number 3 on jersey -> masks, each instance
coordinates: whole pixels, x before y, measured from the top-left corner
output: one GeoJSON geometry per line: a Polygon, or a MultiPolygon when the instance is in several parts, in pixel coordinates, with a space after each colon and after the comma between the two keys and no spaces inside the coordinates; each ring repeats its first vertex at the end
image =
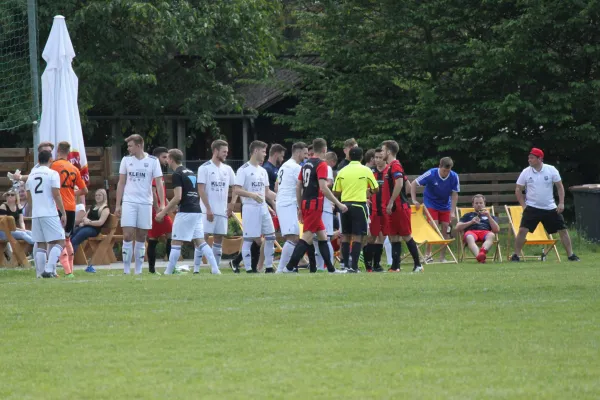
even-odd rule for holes
{"type": "Polygon", "coordinates": [[[68,170],[63,170],[59,172],[61,177],[65,176],[64,177],[62,181],[61,187],[64,188],[69,188],[73,189],[75,185],[76,177],[77,176],[75,173],[67,171],[68,170]]]}
{"type": "Polygon", "coordinates": [[[282,179],[284,171],[283,169],[280,169],[278,173],[278,184],[281,185],[282,183],[282,179]]]}
{"type": "Polygon", "coordinates": [[[311,174],[311,170],[307,168],[306,168],[304,169],[303,170],[303,185],[305,188],[308,187],[310,179],[311,174]]]}

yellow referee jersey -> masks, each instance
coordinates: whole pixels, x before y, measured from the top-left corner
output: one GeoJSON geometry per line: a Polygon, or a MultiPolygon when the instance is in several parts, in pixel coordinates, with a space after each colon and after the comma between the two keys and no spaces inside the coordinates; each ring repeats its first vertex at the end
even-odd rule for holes
{"type": "Polygon", "coordinates": [[[341,202],[367,202],[367,189],[377,189],[379,186],[371,169],[363,165],[357,161],[351,161],[348,165],[339,171],[333,187],[333,192],[341,192],[341,202]]]}

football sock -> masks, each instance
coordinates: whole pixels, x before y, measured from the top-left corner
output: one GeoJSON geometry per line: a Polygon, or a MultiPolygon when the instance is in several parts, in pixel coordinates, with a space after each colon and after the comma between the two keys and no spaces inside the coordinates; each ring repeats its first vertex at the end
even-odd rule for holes
{"type": "Polygon", "coordinates": [[[284,245],[282,249],[281,255],[278,267],[278,271],[283,271],[283,270],[287,265],[293,253],[296,246],[296,245],[293,241],[287,240],[284,244],[284,245]]]}
{"type": "Polygon", "coordinates": [[[44,271],[46,266],[47,260],[47,253],[45,249],[40,249],[38,248],[35,254],[36,277],[40,277],[41,275],[44,271]]]}
{"type": "Polygon", "coordinates": [[[204,257],[205,257],[209,264],[212,272],[216,272],[219,271],[219,268],[214,255],[213,251],[210,247],[206,242],[203,242],[199,247],[199,249],[204,257]]]}
{"type": "Polygon", "coordinates": [[[218,266],[220,264],[222,255],[222,244],[218,243],[214,243],[212,249],[213,254],[216,262],[218,266]]]}
{"type": "Polygon", "coordinates": [[[353,242],[352,244],[352,248],[351,252],[352,256],[352,267],[354,270],[358,270],[358,266],[360,255],[362,248],[362,243],[360,242],[353,242]]]}
{"type": "MultiPolygon", "coordinates": [[[[158,241],[149,239],[148,242],[148,247],[147,252],[148,260],[149,272],[154,273],[155,271],[156,252],[156,248],[158,241]]],[[[169,256],[170,255],[170,251],[169,252],[168,249],[166,254],[169,256]]]]}
{"type": "Polygon", "coordinates": [[[313,246],[309,246],[307,242],[302,239],[300,239],[295,248],[289,261],[285,267],[290,271],[297,267],[299,262],[306,252],[308,248],[313,246]]]}
{"type": "Polygon", "coordinates": [[[198,272],[200,271],[200,267],[202,263],[202,249],[201,251],[199,247],[196,247],[194,251],[194,272],[198,272]]]}
{"type": "Polygon", "coordinates": [[[314,246],[309,245],[306,252],[309,260],[309,268],[311,272],[316,272],[316,268],[317,264],[316,259],[315,250],[314,246]]]}
{"type": "Polygon", "coordinates": [[[145,249],[145,242],[136,242],[134,247],[135,259],[135,274],[141,274],[142,272],[142,266],[144,261],[145,249]]]}
{"type": "Polygon", "coordinates": [[[401,251],[402,246],[401,242],[393,242],[392,244],[391,242],[392,252],[392,264],[391,268],[397,271],[400,267],[400,263],[401,251]]]}
{"type": "Polygon", "coordinates": [[[130,271],[130,267],[132,254],[132,241],[123,241],[122,250],[122,254],[124,269],[124,273],[129,275],[130,271]]]}
{"type": "Polygon", "coordinates": [[[61,254],[63,250],[63,248],[59,245],[54,245],[51,249],[48,255],[48,260],[45,267],[45,272],[50,273],[55,273],[56,267],[56,265],[61,254]]]}
{"type": "Polygon", "coordinates": [[[374,265],[373,258],[373,250],[374,244],[367,244],[364,248],[363,252],[365,268],[368,269],[372,269],[374,265]]]}
{"type": "Polygon", "coordinates": [[[168,263],[167,268],[165,271],[165,274],[171,274],[174,272],[175,268],[180,256],[181,252],[181,246],[175,245],[171,246],[171,251],[169,255],[169,259],[168,263]]]}
{"type": "MultiPolygon", "coordinates": [[[[261,245],[256,243],[255,241],[252,241],[251,252],[251,269],[255,271],[257,270],[257,266],[260,258],[260,249],[261,245]]],[[[248,270],[247,267],[246,270],[248,270]]]]}
{"type": "Polygon", "coordinates": [[[272,268],[273,266],[274,249],[274,245],[276,238],[275,236],[266,236],[265,238],[264,255],[264,267],[267,268],[272,268]]]}
{"type": "Polygon", "coordinates": [[[414,265],[420,265],[420,259],[417,245],[413,238],[411,238],[406,244],[410,253],[412,258],[413,258],[414,265]]]}
{"type": "Polygon", "coordinates": [[[344,263],[344,267],[349,268],[350,268],[349,260],[350,256],[350,243],[348,242],[342,242],[341,247],[343,263],[344,263]]]}
{"type": "Polygon", "coordinates": [[[385,241],[384,242],[384,249],[385,247],[387,265],[390,266],[391,266],[393,262],[392,257],[392,252],[391,241],[390,243],[389,238],[386,237],[385,241]]]}
{"type": "Polygon", "coordinates": [[[242,247],[242,255],[244,263],[245,270],[247,271],[252,270],[252,246],[254,242],[252,239],[247,239],[249,240],[244,240],[242,247]]]}
{"type": "Polygon", "coordinates": [[[318,241],[318,247],[324,262],[329,272],[333,272],[335,271],[335,267],[334,267],[332,262],[331,261],[331,256],[329,246],[328,244],[331,244],[326,240],[324,241],[318,241]]]}
{"type": "Polygon", "coordinates": [[[380,267],[381,267],[381,259],[383,251],[383,244],[373,244],[372,250],[373,254],[373,268],[380,267]]]}

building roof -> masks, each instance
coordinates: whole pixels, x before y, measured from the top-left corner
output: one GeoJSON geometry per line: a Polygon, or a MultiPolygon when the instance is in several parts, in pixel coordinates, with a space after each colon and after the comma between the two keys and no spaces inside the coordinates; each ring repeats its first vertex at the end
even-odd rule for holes
{"type": "MultiPolygon", "coordinates": [[[[240,87],[238,91],[244,98],[244,109],[253,109],[259,111],[263,111],[284,98],[288,90],[302,85],[302,80],[300,76],[297,72],[287,68],[276,68],[272,78],[272,84],[247,84],[240,87]]],[[[307,65],[320,66],[325,64],[321,58],[315,55],[308,55],[306,56],[295,57],[290,59],[307,65]]]]}

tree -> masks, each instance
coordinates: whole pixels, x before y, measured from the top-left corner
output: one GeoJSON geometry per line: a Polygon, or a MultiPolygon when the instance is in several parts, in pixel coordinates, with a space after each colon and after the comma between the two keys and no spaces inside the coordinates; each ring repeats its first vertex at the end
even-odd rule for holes
{"type": "MultiPolygon", "coordinates": [[[[318,53],[325,64],[318,67],[287,63],[302,76],[304,87],[289,92],[298,98],[298,104],[289,114],[277,116],[277,121],[291,125],[292,129],[341,139],[354,135],[369,147],[386,137],[400,141],[404,153],[402,157],[415,167],[433,166],[441,155],[452,155],[463,170],[514,170],[522,165],[527,147],[537,145],[547,149],[549,159],[555,161],[577,161],[586,165],[594,160],[582,156],[582,148],[599,148],[600,103],[597,96],[600,70],[600,3],[593,1],[524,0],[514,1],[436,0],[432,1],[364,0],[299,1],[296,5],[297,26],[301,34],[299,53],[318,53]]],[[[598,179],[598,167],[592,167],[593,173],[586,179],[598,179]]]]}

